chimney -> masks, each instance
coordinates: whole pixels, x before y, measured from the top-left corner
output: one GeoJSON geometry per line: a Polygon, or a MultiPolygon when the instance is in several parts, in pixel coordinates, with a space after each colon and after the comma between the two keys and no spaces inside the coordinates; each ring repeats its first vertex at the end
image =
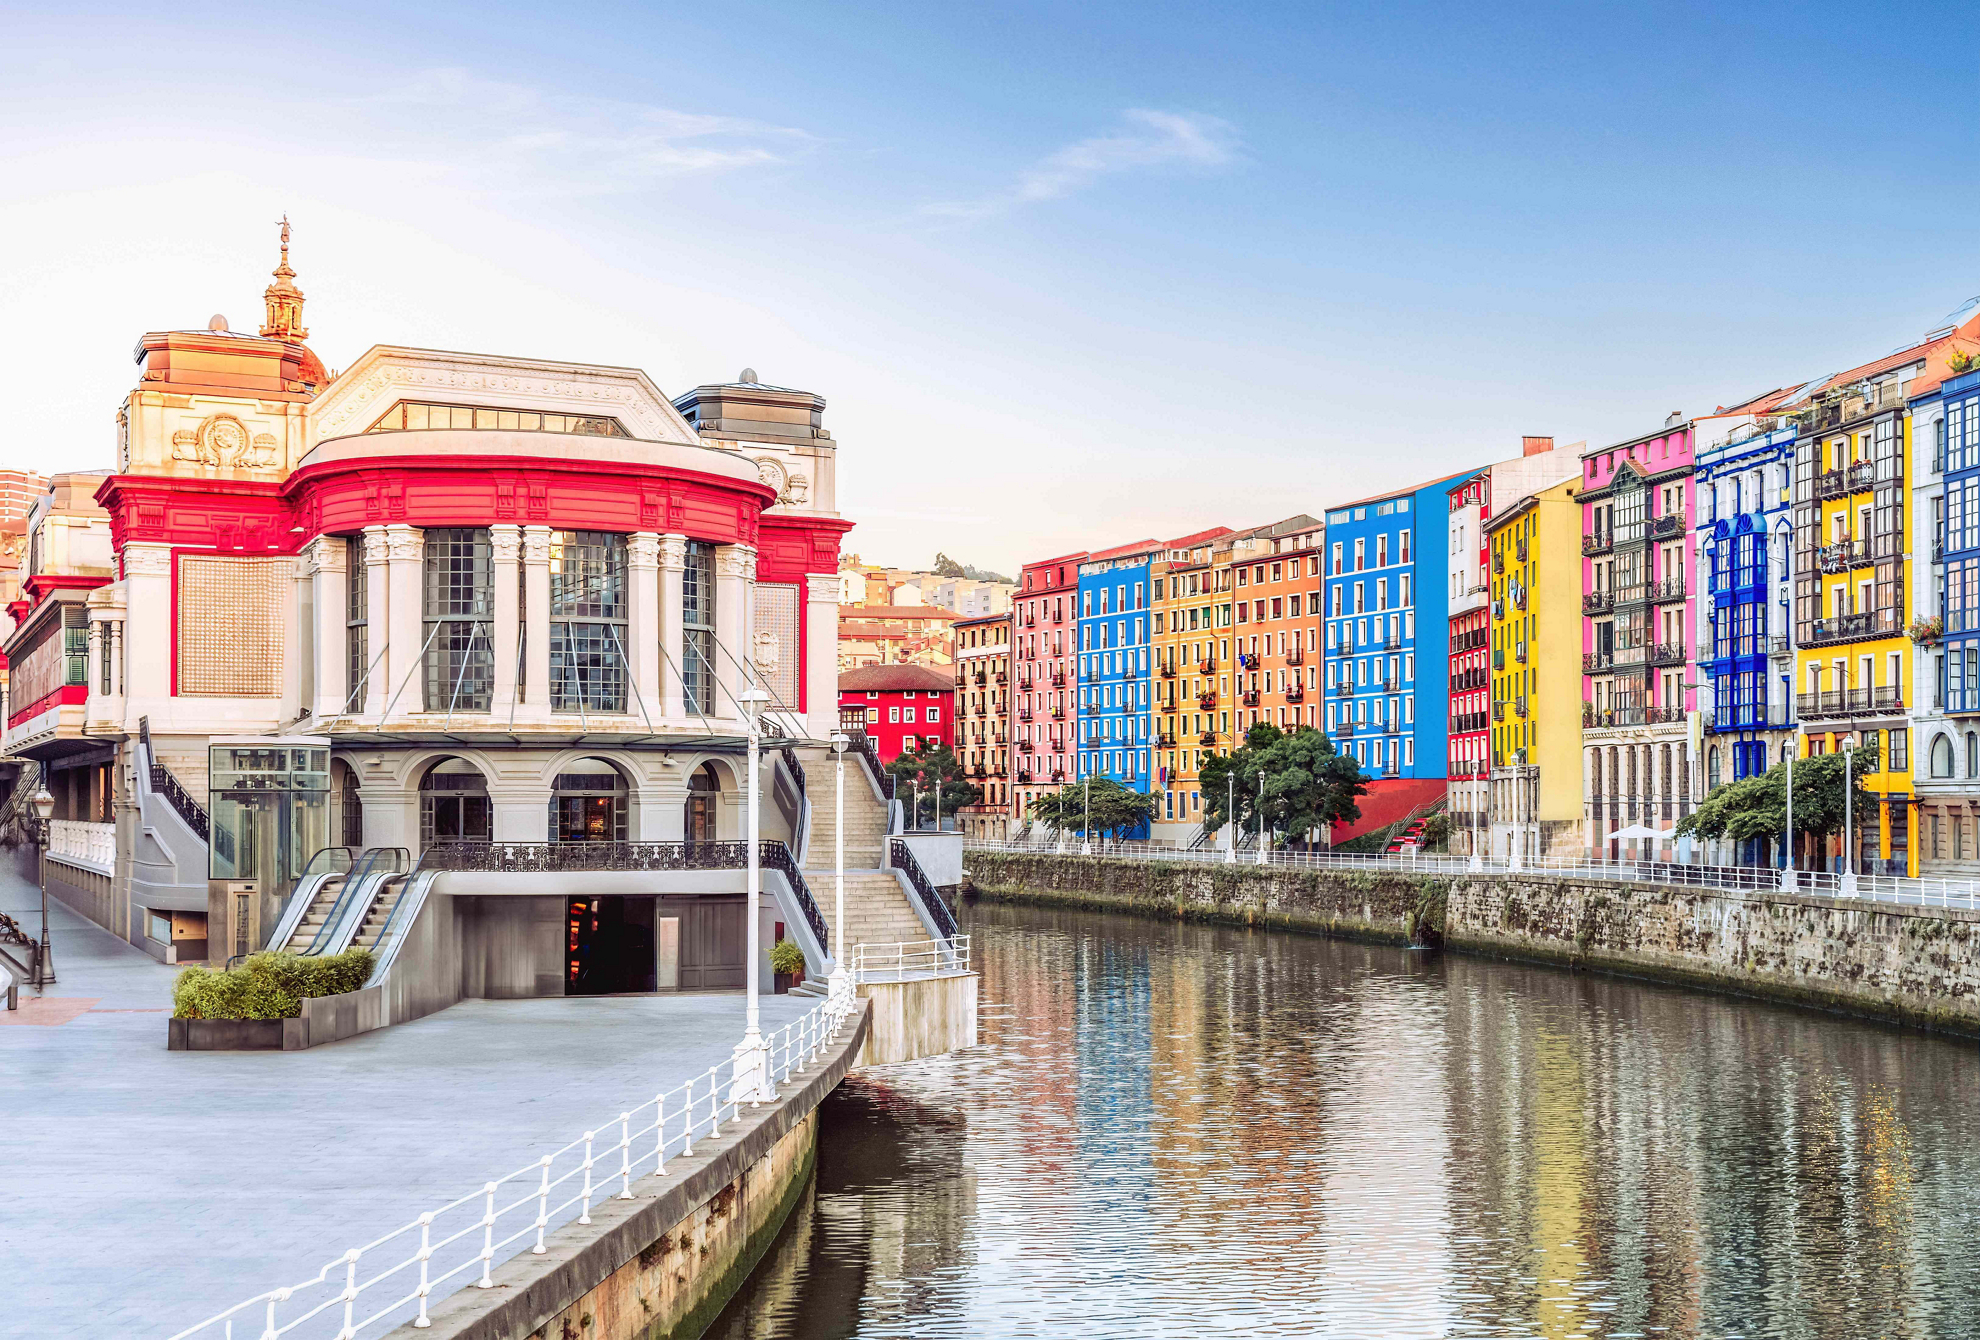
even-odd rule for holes
{"type": "Polygon", "coordinates": [[[1549,452],[1554,449],[1554,439],[1550,436],[1536,436],[1528,435],[1522,437],[1523,457],[1528,457],[1549,452]]]}
{"type": "Polygon", "coordinates": [[[1675,427],[1683,422],[1683,414],[1681,410],[1674,410],[1666,418],[1664,425],[1667,428],[1675,427]]]}

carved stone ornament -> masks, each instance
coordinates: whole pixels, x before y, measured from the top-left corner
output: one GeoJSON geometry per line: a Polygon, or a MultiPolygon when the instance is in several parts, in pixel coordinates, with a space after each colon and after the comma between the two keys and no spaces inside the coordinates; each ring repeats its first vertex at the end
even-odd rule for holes
{"type": "Polygon", "coordinates": [[[405,525],[393,525],[386,528],[388,554],[391,561],[419,561],[423,550],[423,534],[419,528],[405,525]]]}
{"type": "Polygon", "coordinates": [[[523,554],[525,563],[532,565],[547,565],[550,558],[550,530],[546,527],[533,526],[523,528],[523,554]]]}
{"type": "Polygon", "coordinates": [[[628,540],[628,564],[629,568],[654,569],[658,564],[661,542],[659,535],[648,532],[639,532],[631,535],[628,540]]]}
{"type": "Polygon", "coordinates": [[[807,598],[810,603],[839,605],[843,593],[841,579],[837,574],[806,573],[807,598]]]}
{"type": "Polygon", "coordinates": [[[273,467],[276,463],[277,439],[268,433],[251,434],[246,426],[232,414],[221,413],[209,416],[195,429],[180,429],[172,435],[172,459],[213,467],[256,469],[273,467]]]}
{"type": "Polygon", "coordinates": [[[752,459],[761,481],[775,492],[782,501],[787,482],[786,472],[781,464],[772,458],[761,457],[752,459]]]}
{"type": "Polygon", "coordinates": [[[807,476],[801,473],[793,473],[790,477],[789,482],[784,494],[780,496],[780,502],[796,505],[802,505],[808,502],[810,482],[807,476]]]}
{"type": "Polygon", "coordinates": [[[659,536],[659,564],[662,569],[674,571],[684,570],[686,549],[689,540],[683,535],[670,533],[659,536]]]}
{"type": "Polygon", "coordinates": [[[782,656],[782,640],[774,631],[764,630],[756,633],[754,639],[753,660],[758,668],[767,673],[774,673],[780,665],[782,656]]]}
{"type": "Polygon", "coordinates": [[[171,572],[171,552],[168,546],[140,545],[125,545],[121,555],[124,576],[148,576],[169,577],[171,572]]]}
{"type": "Polygon", "coordinates": [[[490,527],[490,545],[492,561],[505,564],[517,562],[522,552],[522,536],[521,527],[498,524],[490,527]]]}
{"type": "Polygon", "coordinates": [[[341,537],[319,536],[307,546],[308,569],[311,573],[324,572],[342,572],[346,571],[347,546],[341,537]]]}

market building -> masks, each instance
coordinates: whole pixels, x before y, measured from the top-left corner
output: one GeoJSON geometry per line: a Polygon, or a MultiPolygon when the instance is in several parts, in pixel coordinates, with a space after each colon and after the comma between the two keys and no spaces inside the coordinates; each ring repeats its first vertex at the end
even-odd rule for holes
{"type": "Polygon", "coordinates": [[[822,966],[825,930],[803,881],[807,805],[837,720],[837,555],[847,523],[835,510],[832,443],[816,396],[743,377],[670,400],[638,369],[376,345],[334,377],[309,347],[285,230],[260,334],[234,332],[217,316],[205,329],[152,331],[138,341],[138,379],[117,413],[116,470],[105,478],[57,480],[29,523],[29,568],[6,653],[24,680],[7,718],[7,749],[58,782],[71,853],[50,852],[58,896],[159,958],[223,960],[309,934],[304,886],[339,889],[316,947],[386,933],[387,884],[412,898],[454,899],[450,872],[473,872],[447,923],[494,978],[443,982],[435,990],[501,996],[741,983],[747,737],[761,721],[766,857],[763,951],[785,926],[822,966]]]}

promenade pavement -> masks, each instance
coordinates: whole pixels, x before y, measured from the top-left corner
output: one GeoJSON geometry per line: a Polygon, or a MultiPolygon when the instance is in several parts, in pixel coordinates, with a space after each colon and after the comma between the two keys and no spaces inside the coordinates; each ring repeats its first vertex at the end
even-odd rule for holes
{"type": "MultiPolygon", "coordinates": [[[[313,1276],[325,1261],[615,1119],[618,1112],[728,1060],[745,1021],[741,993],[465,1002],[418,1021],[301,1052],[167,1052],[170,969],[51,900],[56,983],[0,1023],[0,1257],[9,1286],[0,1334],[167,1336],[256,1292],[313,1276]]],[[[39,934],[38,890],[7,867],[0,867],[0,906],[31,935],[39,934]]],[[[766,994],[761,1006],[765,1031],[799,1017],[818,1001],[766,994]]]]}

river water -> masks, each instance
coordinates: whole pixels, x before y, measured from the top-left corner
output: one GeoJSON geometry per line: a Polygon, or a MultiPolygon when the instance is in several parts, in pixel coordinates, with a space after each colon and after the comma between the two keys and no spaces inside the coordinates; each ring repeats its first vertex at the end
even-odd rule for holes
{"type": "Polygon", "coordinates": [[[1029,1336],[1614,1337],[1980,1337],[1980,1054],[1971,1044],[1791,1009],[1537,967],[1094,913],[976,904],[966,915],[983,976],[982,1046],[962,1054],[855,1075],[824,1106],[816,1182],[754,1278],[707,1334],[720,1340],[1029,1336]]]}

